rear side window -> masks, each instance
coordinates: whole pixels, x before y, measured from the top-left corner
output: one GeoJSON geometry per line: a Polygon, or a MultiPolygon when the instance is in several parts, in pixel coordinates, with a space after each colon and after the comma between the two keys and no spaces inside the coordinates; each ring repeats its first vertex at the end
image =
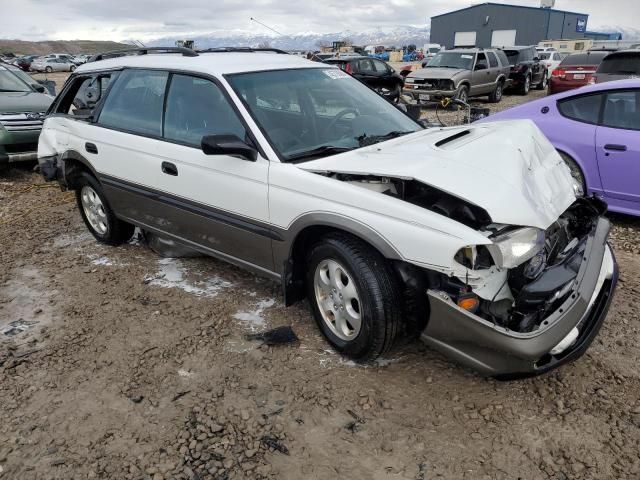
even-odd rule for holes
{"type": "Polygon", "coordinates": [[[376,72],[381,73],[387,73],[388,70],[386,64],[380,61],[376,60],[372,60],[373,65],[376,72]]]}
{"type": "Polygon", "coordinates": [[[586,53],[584,54],[573,54],[566,57],[562,62],[561,66],[578,65],[599,65],[605,55],[601,53],[586,53]]]}
{"type": "Polygon", "coordinates": [[[507,57],[504,51],[500,50],[497,50],[496,53],[500,61],[502,67],[510,65],[507,57]]]}
{"type": "Polygon", "coordinates": [[[489,64],[491,68],[494,68],[498,66],[498,61],[496,55],[492,52],[487,52],[487,57],[489,61],[489,64]]]}
{"type": "Polygon", "coordinates": [[[171,79],[166,106],[164,129],[164,135],[166,139],[199,147],[203,136],[219,134],[233,134],[244,140],[245,136],[245,130],[236,113],[218,86],[208,80],[191,76],[174,74],[171,79]]]}
{"type": "Polygon", "coordinates": [[[373,72],[374,68],[371,60],[367,59],[362,59],[357,61],[357,68],[358,72],[373,72]]]}
{"type": "Polygon", "coordinates": [[[607,94],[604,109],[602,124],[608,127],[625,129],[630,130],[640,130],[640,91],[636,90],[634,91],[629,91],[611,92],[607,94]]]}
{"type": "Polygon", "coordinates": [[[144,70],[125,70],[114,85],[106,100],[101,112],[98,123],[105,126],[146,135],[160,136],[162,132],[162,118],[164,97],[168,76],[167,72],[144,70]]]}
{"type": "Polygon", "coordinates": [[[558,108],[561,114],[566,117],[571,119],[585,123],[597,124],[603,95],[600,94],[577,97],[558,102],[558,108]]]}
{"type": "Polygon", "coordinates": [[[620,54],[610,55],[603,60],[598,69],[598,73],[625,75],[640,75],[640,52],[638,53],[620,54]]]}

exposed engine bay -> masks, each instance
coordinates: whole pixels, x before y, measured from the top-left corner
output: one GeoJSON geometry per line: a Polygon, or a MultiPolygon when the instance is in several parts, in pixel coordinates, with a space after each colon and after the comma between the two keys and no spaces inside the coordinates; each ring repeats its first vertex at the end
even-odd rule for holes
{"type": "Polygon", "coordinates": [[[402,179],[386,177],[354,175],[338,173],[329,175],[333,178],[400,199],[412,204],[425,208],[439,214],[450,218],[471,228],[478,229],[491,223],[491,219],[488,213],[483,209],[466,201],[423,183],[412,179],[402,179]]]}

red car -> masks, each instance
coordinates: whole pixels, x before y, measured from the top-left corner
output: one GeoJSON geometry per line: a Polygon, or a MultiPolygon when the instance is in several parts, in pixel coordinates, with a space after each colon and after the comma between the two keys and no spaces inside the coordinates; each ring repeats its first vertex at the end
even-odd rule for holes
{"type": "Polygon", "coordinates": [[[610,52],[590,51],[591,52],[573,54],[566,57],[552,73],[549,82],[549,93],[553,94],[570,90],[590,84],[593,76],[601,62],[610,52]]]}

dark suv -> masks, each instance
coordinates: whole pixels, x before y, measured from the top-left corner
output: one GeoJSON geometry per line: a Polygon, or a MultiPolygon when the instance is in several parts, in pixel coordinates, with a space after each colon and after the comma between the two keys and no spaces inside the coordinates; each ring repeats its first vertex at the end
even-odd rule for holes
{"type": "Polygon", "coordinates": [[[365,56],[351,56],[347,57],[338,57],[325,60],[325,63],[337,65],[341,69],[380,93],[388,99],[394,102],[398,102],[401,94],[404,83],[403,77],[387,64],[381,60],[365,56]]]}
{"type": "Polygon", "coordinates": [[[546,89],[548,80],[547,68],[541,63],[536,50],[535,46],[513,46],[511,47],[504,47],[503,50],[507,57],[511,68],[509,76],[511,80],[511,86],[523,95],[527,95],[532,85],[541,90],[546,89]]]}
{"type": "Polygon", "coordinates": [[[631,50],[623,50],[610,53],[603,59],[593,77],[592,82],[601,83],[616,80],[620,80],[636,78],[640,78],[640,49],[635,49],[631,50]]]}

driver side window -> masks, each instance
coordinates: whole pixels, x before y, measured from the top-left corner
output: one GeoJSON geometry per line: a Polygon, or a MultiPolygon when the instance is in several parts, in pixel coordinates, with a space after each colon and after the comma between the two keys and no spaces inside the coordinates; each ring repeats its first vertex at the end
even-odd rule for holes
{"type": "Polygon", "coordinates": [[[484,53],[479,53],[477,57],[476,65],[476,69],[478,69],[478,66],[482,65],[485,67],[483,68],[488,68],[488,63],[486,57],[484,53]]]}

